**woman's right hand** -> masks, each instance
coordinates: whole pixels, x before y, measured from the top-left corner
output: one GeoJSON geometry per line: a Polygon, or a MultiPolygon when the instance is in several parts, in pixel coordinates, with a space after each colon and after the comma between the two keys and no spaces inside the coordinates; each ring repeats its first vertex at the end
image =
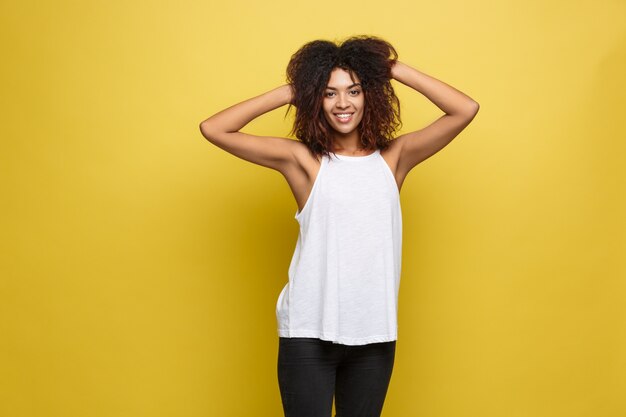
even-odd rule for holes
{"type": "Polygon", "coordinates": [[[295,93],[293,85],[289,84],[285,84],[283,87],[285,96],[286,98],[286,104],[295,105],[294,101],[295,97],[295,93]]]}

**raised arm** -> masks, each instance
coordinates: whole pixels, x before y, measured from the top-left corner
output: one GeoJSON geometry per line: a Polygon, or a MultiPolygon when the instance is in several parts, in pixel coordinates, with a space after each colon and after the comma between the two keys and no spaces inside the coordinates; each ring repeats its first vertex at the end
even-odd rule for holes
{"type": "Polygon", "coordinates": [[[239,132],[244,126],[260,115],[292,102],[292,89],[288,83],[272,90],[229,107],[213,115],[200,123],[200,131],[207,140],[224,150],[242,159],[277,170],[282,172],[287,165],[294,161],[293,151],[297,142],[287,138],[264,136],[258,136],[239,132]]]}
{"type": "Polygon", "coordinates": [[[403,179],[413,167],[438,152],[448,144],[473,120],[479,109],[479,104],[468,96],[447,84],[401,62],[397,61],[392,68],[392,77],[399,82],[412,88],[424,95],[439,108],[447,113],[423,129],[399,136],[397,145],[400,149],[397,170],[399,176],[403,179]]]}

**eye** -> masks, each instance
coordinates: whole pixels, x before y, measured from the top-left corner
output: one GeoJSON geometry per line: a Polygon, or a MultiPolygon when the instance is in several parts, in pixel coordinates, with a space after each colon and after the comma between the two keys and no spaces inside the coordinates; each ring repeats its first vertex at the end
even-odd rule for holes
{"type": "Polygon", "coordinates": [[[331,97],[332,94],[336,94],[334,92],[330,91],[328,92],[326,92],[325,95],[327,97],[331,97]]]}
{"type": "Polygon", "coordinates": [[[350,92],[351,94],[354,93],[353,95],[358,95],[360,92],[360,90],[351,90],[350,92]]]}

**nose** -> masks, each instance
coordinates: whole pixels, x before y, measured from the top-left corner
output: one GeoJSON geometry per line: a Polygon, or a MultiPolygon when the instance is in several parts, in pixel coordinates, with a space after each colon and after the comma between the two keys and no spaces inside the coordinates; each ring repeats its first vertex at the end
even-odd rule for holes
{"type": "Polygon", "coordinates": [[[339,94],[338,97],[336,104],[337,107],[343,109],[349,107],[349,103],[345,94],[341,93],[343,94],[339,94]]]}

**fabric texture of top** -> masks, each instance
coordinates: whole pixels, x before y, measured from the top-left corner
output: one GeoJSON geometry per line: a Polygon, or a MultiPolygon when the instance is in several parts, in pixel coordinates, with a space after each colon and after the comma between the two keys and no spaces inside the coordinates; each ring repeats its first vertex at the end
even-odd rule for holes
{"type": "Polygon", "coordinates": [[[367,156],[352,156],[335,154],[323,155],[318,173],[303,209],[296,211],[295,218],[301,227],[288,272],[289,279],[279,295],[276,307],[279,337],[311,337],[347,345],[360,345],[397,340],[397,319],[402,247],[402,217],[399,191],[392,172],[378,149],[367,156]]]}

